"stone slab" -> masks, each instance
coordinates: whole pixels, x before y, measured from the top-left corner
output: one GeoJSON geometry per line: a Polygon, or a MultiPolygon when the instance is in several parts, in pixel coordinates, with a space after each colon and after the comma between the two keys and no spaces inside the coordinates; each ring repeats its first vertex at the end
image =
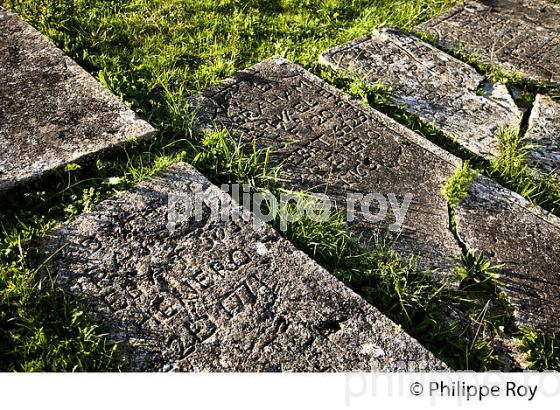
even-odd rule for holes
{"type": "Polygon", "coordinates": [[[392,89],[396,102],[405,105],[407,110],[418,115],[423,120],[434,123],[446,134],[471,151],[485,158],[489,159],[499,155],[499,147],[496,137],[497,130],[506,125],[518,126],[522,116],[505,86],[488,82],[472,67],[454,58],[411,34],[395,29],[385,28],[370,35],[333,48],[321,55],[321,62],[340,72],[350,75],[357,75],[372,84],[380,82],[392,89]]]}
{"type": "Polygon", "coordinates": [[[130,344],[127,350],[133,370],[230,371],[411,371],[446,369],[445,365],[435,358],[416,341],[404,333],[392,322],[265,224],[256,220],[188,164],[178,164],[154,178],[99,204],[93,212],[85,214],[54,232],[44,245],[46,254],[55,254],[49,265],[50,272],[69,292],[83,294],[83,301],[94,318],[108,324],[112,339],[130,344]],[[206,206],[198,219],[187,211],[196,197],[206,206]],[[219,209],[227,215],[239,215],[238,220],[224,219],[210,209],[219,209]],[[169,218],[170,203],[180,218],[169,218]],[[174,229],[168,229],[170,220],[175,222],[174,229]]]}
{"type": "Polygon", "coordinates": [[[502,187],[488,178],[480,176],[474,180],[469,189],[467,198],[455,207],[458,236],[472,249],[482,250],[496,262],[504,265],[499,272],[505,284],[503,289],[515,309],[515,315],[520,325],[529,326],[549,331],[560,332],[560,219],[531,204],[520,196],[502,187]]]}
{"type": "Polygon", "coordinates": [[[32,27],[20,19],[16,14],[0,7],[0,191],[9,189],[43,175],[56,168],[123,143],[130,139],[146,138],[154,131],[150,125],[140,119],[118,99],[32,27]]]}
{"type": "Polygon", "coordinates": [[[417,31],[430,33],[435,36],[439,45],[448,49],[460,49],[477,56],[487,63],[493,63],[506,70],[519,72],[527,78],[537,81],[546,82],[556,86],[560,86],[560,6],[548,0],[494,0],[481,2],[466,1],[447,12],[419,26],[417,31]]]}
{"type": "Polygon", "coordinates": [[[527,141],[531,146],[530,152],[526,160],[534,167],[538,169],[541,173],[548,174],[554,173],[560,177],[560,103],[555,101],[547,96],[541,95],[537,95],[529,121],[528,131],[525,135],[527,141]]]}
{"type": "MultiPolygon", "coordinates": [[[[336,203],[338,208],[345,210],[347,194],[380,194],[387,198],[392,192],[400,203],[407,194],[413,197],[401,231],[390,233],[393,238],[397,236],[395,247],[404,257],[415,256],[423,267],[448,272],[455,264],[453,258],[459,256],[460,248],[450,230],[447,204],[441,194],[442,188],[460,164],[460,160],[382,114],[353,99],[296,65],[281,58],[272,58],[205,90],[190,100],[190,109],[196,112],[201,126],[211,128],[224,128],[249,143],[256,141],[258,148],[271,148],[271,163],[282,164],[282,177],[289,188],[326,194],[336,203]]],[[[387,217],[378,223],[368,222],[357,212],[355,221],[350,223],[350,228],[359,235],[369,238],[379,233],[384,236],[388,226],[397,220],[389,210],[387,217]]],[[[373,201],[371,211],[376,213],[378,209],[373,201]]]]}

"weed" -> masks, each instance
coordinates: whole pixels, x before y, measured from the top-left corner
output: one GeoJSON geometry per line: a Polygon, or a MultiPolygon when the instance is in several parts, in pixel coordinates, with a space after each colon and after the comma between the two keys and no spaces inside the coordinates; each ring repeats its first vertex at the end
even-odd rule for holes
{"type": "Polygon", "coordinates": [[[520,135],[519,129],[508,127],[504,127],[497,135],[499,145],[500,153],[499,157],[495,160],[490,162],[489,167],[483,170],[490,177],[523,196],[532,202],[558,215],[560,212],[560,183],[555,175],[542,176],[537,174],[527,163],[525,158],[532,147],[520,135]]]}
{"type": "Polygon", "coordinates": [[[545,333],[528,328],[522,328],[522,337],[519,343],[519,349],[527,354],[528,361],[530,362],[529,369],[542,371],[547,370],[551,370],[560,371],[560,341],[555,334],[546,335],[545,333]]]}
{"type": "Polygon", "coordinates": [[[476,171],[471,170],[469,162],[465,161],[455,172],[443,189],[442,194],[450,206],[454,206],[455,205],[467,197],[467,191],[471,182],[477,175],[476,171]]]}
{"type": "Polygon", "coordinates": [[[457,279],[461,282],[460,287],[463,289],[476,289],[477,292],[488,294],[488,295],[497,294],[498,275],[494,272],[499,266],[492,265],[491,261],[485,257],[482,252],[466,252],[461,255],[461,264],[459,268],[457,268],[457,279]]]}

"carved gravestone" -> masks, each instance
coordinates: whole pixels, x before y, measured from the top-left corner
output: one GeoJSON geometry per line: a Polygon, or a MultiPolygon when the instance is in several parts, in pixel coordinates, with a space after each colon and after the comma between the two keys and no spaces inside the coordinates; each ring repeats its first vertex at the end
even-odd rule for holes
{"type": "Polygon", "coordinates": [[[68,292],[82,295],[82,301],[94,319],[107,325],[112,339],[120,342],[134,370],[230,371],[354,371],[437,370],[446,367],[392,322],[266,225],[244,211],[223,192],[190,166],[178,164],[158,176],[99,204],[96,209],[54,231],[44,245],[45,253],[53,256],[48,265],[49,271],[68,292]]]}
{"type": "Polygon", "coordinates": [[[495,64],[501,68],[510,71],[519,71],[525,78],[560,85],[560,6],[548,0],[489,0],[482,2],[466,1],[447,12],[419,26],[416,30],[432,34],[440,46],[473,54],[487,63],[495,64]]]}
{"type": "Polygon", "coordinates": [[[454,58],[412,35],[395,29],[383,29],[370,35],[333,48],[321,56],[321,61],[338,71],[351,75],[357,75],[372,84],[379,82],[391,88],[396,102],[405,106],[407,110],[417,115],[425,121],[433,123],[451,138],[456,138],[457,142],[469,150],[483,157],[490,159],[500,154],[496,134],[504,125],[517,126],[521,120],[521,113],[504,85],[490,83],[472,67],[454,58]]]}

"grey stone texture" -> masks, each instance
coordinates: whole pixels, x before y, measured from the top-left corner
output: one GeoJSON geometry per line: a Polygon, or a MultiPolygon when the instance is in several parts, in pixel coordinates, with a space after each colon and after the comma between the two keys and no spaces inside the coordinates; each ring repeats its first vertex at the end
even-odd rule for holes
{"type": "Polygon", "coordinates": [[[45,174],[57,167],[70,163],[136,138],[147,138],[153,131],[152,127],[140,119],[118,99],[32,27],[10,11],[0,8],[0,191],[9,189],[45,174]]]}
{"type": "Polygon", "coordinates": [[[505,86],[489,82],[472,67],[454,58],[411,34],[396,29],[384,28],[370,35],[336,47],[324,53],[321,57],[321,62],[348,75],[357,75],[372,84],[379,82],[391,88],[396,102],[405,105],[407,110],[418,115],[423,120],[434,123],[447,135],[456,139],[463,146],[471,151],[488,159],[499,155],[499,147],[495,134],[504,125],[518,126],[522,115],[505,86]]]}
{"type": "MultiPolygon", "coordinates": [[[[386,218],[381,222],[368,221],[356,206],[356,220],[348,225],[356,234],[368,239],[374,236],[396,238],[395,247],[403,257],[415,256],[422,267],[447,272],[455,265],[453,258],[459,256],[460,248],[449,228],[449,218],[447,205],[441,193],[442,188],[460,164],[460,160],[382,114],[349,97],[289,61],[279,58],[271,58],[208,89],[190,99],[190,109],[196,112],[201,126],[210,128],[225,128],[248,143],[255,141],[259,148],[271,148],[271,162],[282,165],[282,178],[288,188],[327,194],[336,204],[339,209],[345,210],[347,194],[381,194],[387,200],[389,194],[394,194],[400,205],[407,194],[413,196],[401,230],[397,232],[388,232],[387,226],[397,221],[389,207],[386,218]]],[[[376,201],[372,201],[371,212],[376,213],[379,208],[376,201]]]]}
{"type": "Polygon", "coordinates": [[[133,370],[166,371],[411,371],[447,369],[444,365],[393,323],[265,224],[256,220],[189,165],[177,164],[158,176],[99,204],[96,209],[54,231],[44,245],[45,253],[55,255],[49,262],[50,272],[68,292],[82,295],[82,301],[95,319],[108,325],[112,339],[123,342],[133,370]],[[195,197],[203,198],[204,210],[198,219],[188,212],[189,204],[196,202],[195,197]],[[173,230],[168,229],[170,205],[180,213],[173,230]],[[213,209],[219,209],[227,215],[239,215],[236,220],[223,221],[213,209]]]}
{"type": "Polygon", "coordinates": [[[419,26],[417,31],[430,33],[436,37],[439,45],[448,49],[459,49],[475,55],[487,63],[495,64],[503,69],[511,71],[516,70],[529,79],[560,85],[560,6],[549,0],[495,0],[482,2],[466,1],[447,12],[419,26]]]}
{"type": "Polygon", "coordinates": [[[530,152],[526,159],[534,167],[544,174],[555,174],[560,177],[560,103],[547,96],[541,95],[537,95],[529,121],[528,131],[525,135],[528,143],[531,147],[530,152]]]}
{"type": "Polygon", "coordinates": [[[470,186],[467,198],[455,207],[457,232],[462,241],[471,249],[483,250],[495,262],[503,265],[499,272],[505,285],[503,289],[514,308],[514,313],[520,325],[529,326],[549,331],[560,332],[560,219],[533,205],[520,196],[504,188],[486,177],[478,176],[470,186]]]}

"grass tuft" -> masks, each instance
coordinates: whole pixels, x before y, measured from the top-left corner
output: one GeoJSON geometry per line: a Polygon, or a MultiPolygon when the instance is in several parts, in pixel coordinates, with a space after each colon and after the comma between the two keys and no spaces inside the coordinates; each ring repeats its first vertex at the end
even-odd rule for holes
{"type": "Polygon", "coordinates": [[[469,162],[465,161],[455,172],[453,176],[449,180],[442,190],[442,194],[446,200],[449,206],[453,206],[466,198],[468,189],[472,181],[476,176],[478,172],[471,170],[469,162]]]}
{"type": "Polygon", "coordinates": [[[541,176],[527,164],[526,157],[531,149],[531,145],[526,142],[522,137],[518,129],[510,127],[504,127],[497,135],[500,151],[500,156],[495,160],[490,162],[489,168],[484,170],[487,175],[526,198],[535,204],[540,206],[559,216],[560,214],[560,182],[555,175],[541,176]]]}
{"type": "Polygon", "coordinates": [[[555,334],[548,335],[530,328],[522,328],[522,337],[518,344],[521,351],[526,353],[529,363],[529,369],[541,371],[551,370],[560,371],[560,341],[555,334]]]}

